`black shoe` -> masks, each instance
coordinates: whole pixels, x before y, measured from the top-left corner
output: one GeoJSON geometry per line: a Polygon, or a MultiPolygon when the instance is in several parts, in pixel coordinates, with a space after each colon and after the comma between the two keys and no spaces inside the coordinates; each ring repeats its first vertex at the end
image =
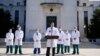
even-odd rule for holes
{"type": "Polygon", "coordinates": [[[71,53],[74,55],[76,53],[71,53]]]}
{"type": "Polygon", "coordinates": [[[74,50],[72,54],[76,54],[76,52],[74,50]]]}
{"type": "Polygon", "coordinates": [[[39,54],[41,53],[36,53],[39,54]]]}
{"type": "Polygon", "coordinates": [[[60,53],[63,54],[65,53],[60,53]]]}
{"type": "Polygon", "coordinates": [[[32,53],[35,54],[37,53],[32,53]]]}
{"type": "Polygon", "coordinates": [[[17,53],[14,53],[15,56],[17,53]]]}
{"type": "Polygon", "coordinates": [[[13,54],[13,52],[10,52],[10,54],[13,54]]]}
{"type": "Polygon", "coordinates": [[[58,54],[57,52],[56,54],[58,54]]]}
{"type": "Polygon", "coordinates": [[[70,53],[69,51],[68,53],[70,53]]]}
{"type": "Polygon", "coordinates": [[[7,51],[6,54],[8,53],[7,51]]]}
{"type": "Polygon", "coordinates": [[[58,52],[55,54],[60,54],[58,52]]]}
{"type": "Polygon", "coordinates": [[[77,55],[79,55],[79,52],[77,52],[77,55]]]}
{"type": "Polygon", "coordinates": [[[20,55],[23,55],[23,53],[20,53],[20,55]]]}

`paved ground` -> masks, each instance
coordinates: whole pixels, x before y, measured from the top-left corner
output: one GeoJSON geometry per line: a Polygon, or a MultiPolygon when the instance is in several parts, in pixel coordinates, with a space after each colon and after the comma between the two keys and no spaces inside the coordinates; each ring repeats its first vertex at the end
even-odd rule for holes
{"type": "MultiPolygon", "coordinates": [[[[56,54],[56,56],[100,56],[100,49],[92,49],[86,48],[88,49],[84,48],[81,48],[80,51],[80,55],[74,55],[70,54],[72,53],[72,49],[70,53],[65,53],[64,55],[60,54],[56,54]]],[[[32,48],[23,48],[23,55],[14,55],[12,54],[13,55],[9,54],[6,55],[5,52],[5,48],[0,48],[0,56],[41,56],[45,56],[46,48],[42,48],[41,53],[40,55],[34,55],[32,54],[33,50],[32,48]]]]}

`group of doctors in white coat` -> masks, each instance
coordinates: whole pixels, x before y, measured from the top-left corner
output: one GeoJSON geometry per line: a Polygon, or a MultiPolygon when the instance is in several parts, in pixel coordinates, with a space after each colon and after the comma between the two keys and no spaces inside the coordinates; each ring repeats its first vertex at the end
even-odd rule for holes
{"type": "MultiPolygon", "coordinates": [[[[72,43],[73,47],[73,54],[79,54],[79,41],[80,33],[77,29],[77,27],[74,27],[74,31],[73,29],[72,33],[69,33],[68,29],[66,32],[62,31],[61,27],[58,28],[54,27],[54,23],[52,22],[50,26],[49,28],[48,26],[45,36],[49,35],[52,36],[59,36],[59,38],[57,39],[47,39],[46,48],[47,46],[46,55],[46,56],[50,56],[50,48],[52,48],[52,56],[55,56],[55,48],[57,48],[57,55],[60,51],[61,48],[61,53],[63,54],[67,52],[69,53],[70,51],[70,47],[72,43]]],[[[38,28],[34,34],[33,34],[34,48],[33,53],[36,54],[40,54],[41,52],[41,41],[42,35],[39,31],[39,30],[38,28]]]]}
{"type": "Polygon", "coordinates": [[[71,54],[79,54],[79,43],[80,39],[79,41],[80,33],[77,29],[77,27],[73,27],[75,28],[73,30],[70,34],[68,30],[66,32],[62,31],[61,27],[58,28],[59,32],[59,35],[57,47],[57,53],[58,55],[59,51],[63,54],[67,52],[68,54],[70,51],[70,46],[73,45],[73,53],[71,54]],[[60,50],[61,48],[61,52],[60,50]]]}
{"type": "Polygon", "coordinates": [[[22,42],[24,34],[23,31],[22,31],[20,26],[18,25],[16,32],[15,30],[15,35],[12,31],[12,29],[9,29],[9,32],[6,33],[6,39],[5,37],[6,47],[6,53],[7,55],[10,51],[11,54],[13,54],[13,47],[15,47],[15,51],[14,54],[18,54],[17,53],[19,49],[19,54],[22,54],[22,42]],[[14,39],[14,37],[15,37],[15,38],[14,39]]]}
{"type": "Polygon", "coordinates": [[[72,43],[73,47],[73,53],[71,54],[79,54],[79,43],[80,39],[79,41],[80,33],[77,29],[77,27],[74,27],[73,31],[70,33],[67,31],[66,32],[62,31],[61,27],[59,28],[54,27],[54,23],[52,22],[50,27],[48,29],[47,27],[46,35],[55,36],[59,36],[59,38],[57,39],[47,39],[47,47],[46,56],[50,56],[50,48],[52,48],[52,56],[55,56],[55,49],[57,46],[57,55],[60,51],[61,48],[61,53],[63,54],[67,52],[69,53],[70,51],[70,47],[72,43]]]}
{"type": "Polygon", "coordinates": [[[71,35],[68,31],[68,29],[66,32],[62,31],[61,27],[58,28],[59,32],[59,36],[57,46],[57,54],[60,52],[62,53],[60,54],[63,54],[67,52],[69,53],[70,51],[70,47],[71,41],[70,43],[71,37],[71,35]],[[60,51],[60,50],[61,50],[62,51],[60,51]]]}
{"type": "MultiPolygon", "coordinates": [[[[54,27],[54,23],[52,22],[50,26],[51,27],[48,27],[46,32],[45,35],[45,36],[49,35],[47,36],[59,36],[59,38],[57,39],[47,39],[46,46],[47,47],[46,52],[46,56],[50,56],[50,48],[52,48],[52,56],[55,56],[55,52],[56,50],[55,49],[57,48],[57,54],[60,52],[63,54],[67,52],[69,53],[70,51],[70,47],[72,43],[73,47],[73,54],[79,54],[79,43],[80,45],[79,41],[80,33],[77,29],[77,27],[74,27],[73,31],[70,33],[69,33],[68,29],[65,33],[61,28],[61,27],[58,28],[54,27]]],[[[22,54],[22,42],[24,34],[22,30],[21,31],[21,27],[17,27],[19,28],[15,31],[15,41],[13,41],[14,39],[14,34],[12,33],[12,29],[10,29],[8,33],[7,32],[5,40],[7,48],[6,54],[7,52],[8,54],[9,50],[10,48],[10,53],[14,52],[13,51],[13,45],[15,45],[15,53],[13,54],[17,54],[18,48],[19,50],[19,54],[22,54]]],[[[41,53],[41,49],[40,51],[41,47],[41,40],[42,36],[40,32],[39,33],[39,29],[38,28],[34,34],[33,34],[34,48],[33,53],[36,54],[40,54],[41,53]]]]}

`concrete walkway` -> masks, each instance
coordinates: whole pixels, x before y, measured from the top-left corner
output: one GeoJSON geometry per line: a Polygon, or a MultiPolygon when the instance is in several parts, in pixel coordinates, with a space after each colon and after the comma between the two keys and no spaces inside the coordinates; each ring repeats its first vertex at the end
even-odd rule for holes
{"type": "MultiPolygon", "coordinates": [[[[56,54],[56,56],[100,56],[100,49],[93,49],[85,48],[81,48],[80,50],[80,54],[78,55],[72,55],[72,49],[70,53],[65,53],[64,55],[60,54],[56,54]]],[[[23,50],[23,55],[17,55],[9,54],[5,54],[5,48],[0,48],[0,56],[45,56],[46,50],[46,48],[42,48],[41,50],[41,54],[39,55],[34,55],[33,52],[33,48],[23,48],[22,52],[23,50]]]]}

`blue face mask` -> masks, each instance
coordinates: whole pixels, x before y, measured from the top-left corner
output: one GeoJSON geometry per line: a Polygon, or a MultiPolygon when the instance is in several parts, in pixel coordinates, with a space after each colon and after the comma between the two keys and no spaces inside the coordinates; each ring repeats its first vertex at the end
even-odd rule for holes
{"type": "Polygon", "coordinates": [[[36,35],[38,35],[38,32],[36,32],[36,35]]]}
{"type": "Polygon", "coordinates": [[[48,31],[51,32],[51,30],[48,31]]]}
{"type": "Polygon", "coordinates": [[[62,32],[60,31],[59,31],[60,33],[62,32]]]}

